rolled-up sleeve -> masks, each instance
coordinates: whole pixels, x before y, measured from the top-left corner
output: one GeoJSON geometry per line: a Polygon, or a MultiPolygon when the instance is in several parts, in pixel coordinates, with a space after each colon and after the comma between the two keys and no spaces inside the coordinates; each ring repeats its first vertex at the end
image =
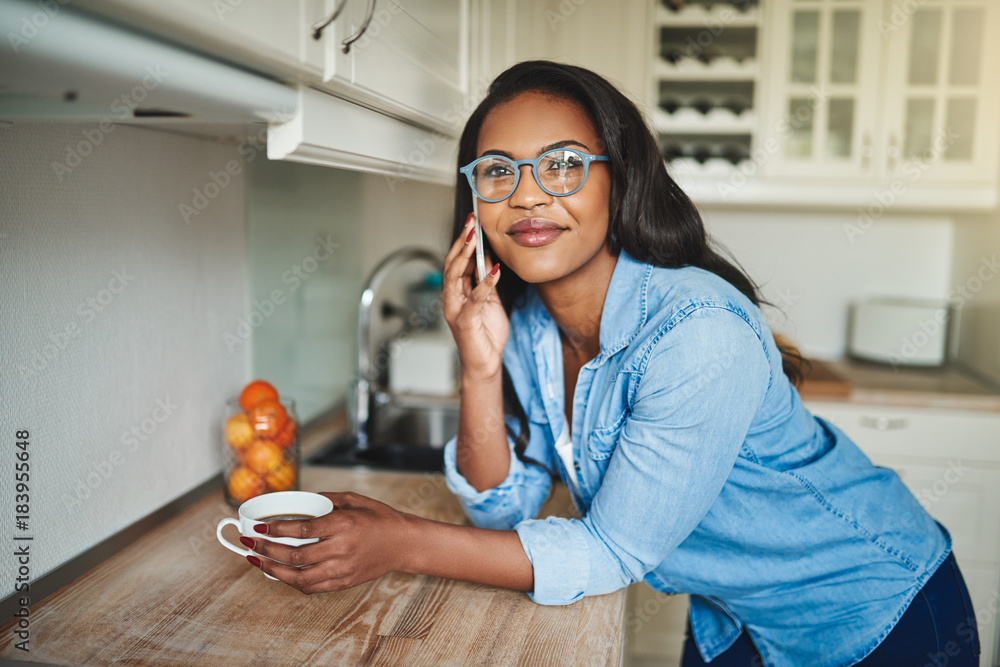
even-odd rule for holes
{"type": "MultiPolygon", "coordinates": [[[[498,486],[479,492],[462,476],[457,467],[457,436],[452,437],[444,447],[445,476],[448,487],[457,497],[473,524],[482,528],[511,529],[521,521],[536,517],[550,491],[552,482],[549,471],[538,465],[523,462],[514,454],[514,442],[509,433],[520,433],[520,423],[513,417],[507,414],[505,421],[508,431],[507,440],[510,453],[510,465],[505,478],[498,486]]],[[[530,402],[534,385],[531,373],[531,349],[530,340],[519,342],[518,335],[524,335],[528,328],[519,318],[521,314],[515,313],[510,335],[503,353],[504,364],[523,410],[530,402]]],[[[550,469],[553,465],[550,438],[546,422],[528,418],[528,444],[524,455],[550,469]]]]}
{"type": "MultiPolygon", "coordinates": [[[[535,517],[548,495],[552,483],[549,474],[536,465],[526,464],[517,458],[513,450],[514,443],[508,434],[508,445],[510,449],[510,465],[505,479],[496,487],[479,492],[458,471],[456,462],[457,436],[453,437],[444,448],[445,477],[448,487],[457,497],[473,524],[479,527],[495,529],[511,529],[522,520],[535,517]]],[[[531,433],[531,437],[537,442],[544,437],[542,433],[531,433]]]]}
{"type": "Polygon", "coordinates": [[[664,560],[698,525],[722,490],[770,384],[770,364],[759,334],[740,313],[721,307],[705,306],[688,311],[674,323],[665,323],[643,357],[631,411],[623,425],[602,482],[584,519],[553,518],[521,521],[515,528],[534,569],[535,590],[529,594],[536,603],[551,605],[569,604],[584,596],[609,593],[640,580],[664,560]]]}

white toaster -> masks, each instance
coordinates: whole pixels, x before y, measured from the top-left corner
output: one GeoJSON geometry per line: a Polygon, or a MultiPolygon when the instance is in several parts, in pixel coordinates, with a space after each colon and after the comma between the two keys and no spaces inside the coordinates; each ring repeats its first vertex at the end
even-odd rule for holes
{"type": "Polygon", "coordinates": [[[848,348],[851,356],[861,359],[890,364],[894,366],[939,366],[945,362],[949,314],[948,302],[944,300],[918,299],[899,297],[872,297],[853,304],[848,348]]]}
{"type": "Polygon", "coordinates": [[[458,394],[459,386],[459,359],[456,345],[450,332],[446,327],[441,331],[429,331],[394,340],[389,346],[389,387],[393,394],[415,394],[441,396],[453,396],[458,394]]]}

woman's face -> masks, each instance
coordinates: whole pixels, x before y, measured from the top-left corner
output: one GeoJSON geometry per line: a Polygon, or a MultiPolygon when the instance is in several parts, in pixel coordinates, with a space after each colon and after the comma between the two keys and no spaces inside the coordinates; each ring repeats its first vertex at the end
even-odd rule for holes
{"type": "MultiPolygon", "coordinates": [[[[608,162],[591,162],[585,184],[573,195],[556,197],[541,189],[532,174],[530,165],[521,165],[518,186],[506,200],[491,203],[479,200],[479,213],[482,229],[496,256],[526,282],[539,283],[555,280],[571,274],[585,266],[605,248],[609,211],[610,176],[608,162]],[[512,227],[517,223],[533,227],[536,231],[518,233],[512,227]],[[537,231],[552,224],[559,229],[551,231],[537,231]]],[[[485,118],[478,137],[477,157],[488,154],[500,154],[516,160],[533,159],[551,148],[575,148],[594,155],[604,155],[604,147],[591,120],[577,103],[542,93],[526,92],[493,109],[485,118]]]]}

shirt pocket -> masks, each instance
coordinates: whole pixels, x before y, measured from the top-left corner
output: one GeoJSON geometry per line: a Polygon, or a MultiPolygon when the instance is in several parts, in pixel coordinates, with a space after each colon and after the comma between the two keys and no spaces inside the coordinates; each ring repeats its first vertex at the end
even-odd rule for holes
{"type": "Polygon", "coordinates": [[[587,448],[590,458],[599,461],[609,459],[612,455],[617,446],[618,440],[626,418],[627,413],[623,411],[615,423],[610,426],[593,430],[590,435],[587,448]]]}
{"type": "Polygon", "coordinates": [[[606,460],[611,457],[617,445],[622,428],[630,412],[629,400],[632,379],[631,374],[622,372],[618,374],[614,381],[610,384],[601,401],[594,427],[587,440],[587,452],[591,459],[598,461],[606,460]]]}

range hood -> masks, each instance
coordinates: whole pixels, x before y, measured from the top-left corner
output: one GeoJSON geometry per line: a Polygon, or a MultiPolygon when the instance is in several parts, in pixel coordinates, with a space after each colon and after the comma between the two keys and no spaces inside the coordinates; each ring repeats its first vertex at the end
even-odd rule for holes
{"type": "Polygon", "coordinates": [[[285,122],[297,112],[297,92],[277,81],[76,10],[56,0],[33,2],[22,0],[2,0],[0,8],[0,121],[47,120],[102,122],[169,122],[194,125],[228,123],[285,122]]]}

